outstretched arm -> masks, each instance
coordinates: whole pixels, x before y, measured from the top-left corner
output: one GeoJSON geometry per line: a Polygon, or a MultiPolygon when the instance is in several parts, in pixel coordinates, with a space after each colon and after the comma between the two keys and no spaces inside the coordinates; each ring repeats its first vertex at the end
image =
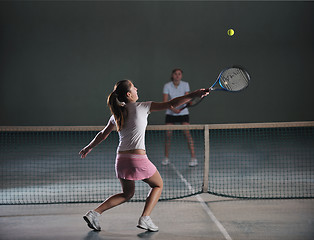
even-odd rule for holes
{"type": "Polygon", "coordinates": [[[79,153],[81,156],[81,158],[85,158],[88,153],[95,147],[108,137],[110,133],[111,133],[115,126],[114,123],[113,125],[109,119],[108,123],[104,129],[99,132],[98,133],[92,141],[79,152],[79,153]]]}
{"type": "Polygon", "coordinates": [[[207,91],[204,89],[200,89],[186,95],[172,99],[172,100],[165,102],[152,102],[150,111],[157,111],[169,109],[172,109],[179,106],[184,104],[188,102],[194,98],[195,97],[203,97],[207,95],[208,95],[208,91],[207,91]]]}
{"type": "MultiPolygon", "coordinates": [[[[168,102],[169,100],[169,95],[167,94],[163,94],[163,102],[168,102]]],[[[175,113],[180,113],[181,111],[181,110],[173,107],[172,108],[168,108],[175,113]]],[[[186,95],[189,93],[184,94],[186,95]]]]}

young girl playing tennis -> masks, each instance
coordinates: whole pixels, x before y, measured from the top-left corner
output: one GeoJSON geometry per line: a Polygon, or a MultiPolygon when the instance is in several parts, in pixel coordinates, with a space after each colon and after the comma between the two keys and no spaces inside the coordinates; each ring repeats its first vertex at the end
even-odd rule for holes
{"type": "Polygon", "coordinates": [[[111,196],[93,210],[87,212],[84,218],[90,228],[98,231],[101,229],[99,223],[98,218],[100,214],[109,209],[125,202],[133,197],[135,189],[135,180],[141,180],[148,184],[151,188],[150,192],[147,197],[143,212],[139,219],[137,227],[151,231],[158,231],[158,227],[151,220],[150,215],[161,194],[163,186],[163,181],[158,171],[152,162],[148,159],[145,149],[145,131],[147,124],[147,118],[150,112],[174,108],[183,104],[195,97],[201,97],[209,94],[202,89],[197,90],[187,95],[173,99],[169,101],[160,103],[156,102],[137,102],[138,98],[137,89],[130,80],[124,80],[117,82],[112,93],[108,96],[107,103],[111,111],[112,115],[104,129],[98,133],[90,143],[80,151],[81,158],[85,158],[88,153],[96,146],[108,137],[116,125],[119,136],[119,142],[115,165],[116,174],[120,181],[122,186],[122,192],[111,196]]]}

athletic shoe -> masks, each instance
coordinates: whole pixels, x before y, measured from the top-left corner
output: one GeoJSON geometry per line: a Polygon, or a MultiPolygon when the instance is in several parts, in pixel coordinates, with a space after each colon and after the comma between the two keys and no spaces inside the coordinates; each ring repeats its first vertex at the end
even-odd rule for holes
{"type": "Polygon", "coordinates": [[[155,232],[159,230],[157,226],[153,223],[150,217],[151,216],[142,216],[139,220],[137,227],[140,228],[151,231],[151,232],[155,232]]]}
{"type": "Polygon", "coordinates": [[[166,156],[162,161],[162,165],[168,165],[170,163],[168,158],[166,156]]]}
{"type": "Polygon", "coordinates": [[[189,161],[189,166],[192,167],[199,165],[198,164],[198,162],[196,158],[192,158],[190,162],[189,161]]]}
{"type": "Polygon", "coordinates": [[[101,226],[100,228],[98,217],[100,216],[100,214],[94,211],[90,211],[86,213],[83,217],[83,218],[87,223],[88,227],[97,231],[100,231],[101,230],[101,226]]]}

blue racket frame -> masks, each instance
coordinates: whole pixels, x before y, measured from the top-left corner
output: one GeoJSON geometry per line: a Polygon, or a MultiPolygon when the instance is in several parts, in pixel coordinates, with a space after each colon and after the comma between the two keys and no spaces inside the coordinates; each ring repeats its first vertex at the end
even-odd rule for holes
{"type": "Polygon", "coordinates": [[[220,91],[237,92],[242,91],[244,89],[249,85],[250,77],[250,76],[247,71],[243,68],[241,67],[235,66],[231,68],[226,68],[220,72],[217,79],[211,87],[209,88],[208,89],[209,93],[211,91],[220,91]],[[241,71],[241,73],[245,74],[245,78],[247,79],[247,85],[245,87],[238,90],[230,90],[224,87],[222,83],[221,82],[221,77],[225,71],[232,69],[234,69],[233,68],[241,71]],[[215,86],[218,82],[221,88],[215,88],[215,86]]]}
{"type": "MultiPolygon", "coordinates": [[[[214,91],[223,91],[234,92],[238,92],[246,88],[249,84],[250,80],[250,76],[248,72],[242,67],[236,66],[234,66],[230,68],[225,68],[225,69],[221,71],[217,78],[217,79],[214,83],[210,88],[209,88],[205,90],[209,92],[214,91]],[[244,87],[237,90],[234,90],[225,88],[221,82],[221,78],[224,72],[231,69],[237,69],[241,71],[241,74],[245,74],[245,77],[247,81],[247,83],[244,87]],[[215,88],[215,87],[218,82],[220,87],[221,88],[215,88]]],[[[193,99],[182,108],[180,109],[182,110],[185,108],[189,107],[193,107],[199,104],[204,98],[204,97],[202,98],[197,98],[193,99]]]]}

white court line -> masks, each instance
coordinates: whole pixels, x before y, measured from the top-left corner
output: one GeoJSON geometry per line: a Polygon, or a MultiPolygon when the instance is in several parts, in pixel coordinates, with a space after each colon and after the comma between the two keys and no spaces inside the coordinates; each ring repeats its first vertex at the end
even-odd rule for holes
{"type": "MultiPolygon", "coordinates": [[[[196,196],[195,196],[200,203],[203,208],[207,214],[208,214],[211,219],[216,225],[225,238],[227,240],[232,240],[232,239],[226,230],[213,213],[207,205],[203,199],[198,193],[196,196]]],[[[195,192],[195,190],[191,185],[176,168],[174,165],[175,164],[170,163],[173,169],[184,183],[188,189],[192,192],[195,192]]]]}
{"type": "Polygon", "coordinates": [[[205,202],[199,194],[197,194],[196,197],[200,203],[207,214],[208,214],[211,219],[216,225],[221,232],[224,236],[226,240],[232,240],[232,239],[226,230],[223,226],[215,216],[205,202]]]}

